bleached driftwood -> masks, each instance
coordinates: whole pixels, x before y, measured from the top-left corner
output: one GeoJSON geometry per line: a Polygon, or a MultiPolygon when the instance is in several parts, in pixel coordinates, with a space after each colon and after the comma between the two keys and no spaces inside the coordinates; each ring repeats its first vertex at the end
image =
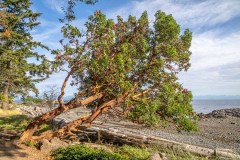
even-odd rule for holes
{"type": "Polygon", "coordinates": [[[86,130],[92,133],[91,134],[94,132],[96,133],[95,136],[100,136],[101,140],[105,140],[114,143],[129,144],[141,146],[142,145],[147,145],[152,144],[163,147],[168,147],[172,148],[177,147],[182,149],[188,152],[204,156],[214,156],[221,157],[225,159],[240,159],[240,155],[239,155],[235,153],[231,150],[223,149],[213,149],[192,145],[166,139],[156,136],[151,135],[143,134],[139,132],[137,133],[131,130],[131,131],[127,129],[121,130],[123,129],[120,130],[102,125],[100,124],[102,123],[95,122],[92,126],[86,130]]]}

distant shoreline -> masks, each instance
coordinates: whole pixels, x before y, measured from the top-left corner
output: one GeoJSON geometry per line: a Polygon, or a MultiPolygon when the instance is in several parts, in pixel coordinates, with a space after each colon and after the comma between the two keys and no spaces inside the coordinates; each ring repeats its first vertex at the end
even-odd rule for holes
{"type": "Polygon", "coordinates": [[[193,96],[193,100],[240,100],[240,95],[236,95],[232,96],[228,95],[201,95],[197,96],[193,96]]]}
{"type": "Polygon", "coordinates": [[[206,99],[202,100],[193,100],[192,103],[193,108],[196,113],[202,113],[207,114],[215,110],[225,109],[240,108],[240,99],[226,99],[228,100],[223,99],[219,100],[221,99],[206,99]]]}

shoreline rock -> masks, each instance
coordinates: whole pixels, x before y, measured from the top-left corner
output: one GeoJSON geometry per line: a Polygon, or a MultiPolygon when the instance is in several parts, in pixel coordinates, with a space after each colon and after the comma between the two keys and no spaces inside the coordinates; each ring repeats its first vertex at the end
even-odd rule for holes
{"type": "Polygon", "coordinates": [[[235,108],[231,109],[223,109],[215,110],[210,113],[206,114],[200,113],[197,115],[201,118],[227,118],[228,116],[240,118],[240,108],[235,108]]]}

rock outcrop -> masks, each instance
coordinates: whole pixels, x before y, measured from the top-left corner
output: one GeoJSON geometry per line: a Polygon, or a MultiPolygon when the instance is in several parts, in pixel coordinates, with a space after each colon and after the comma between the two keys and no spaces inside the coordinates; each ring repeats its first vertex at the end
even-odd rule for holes
{"type": "Polygon", "coordinates": [[[197,115],[201,118],[226,118],[227,116],[236,117],[240,118],[240,108],[235,108],[231,109],[225,109],[215,110],[210,113],[206,114],[201,113],[197,115]]]}

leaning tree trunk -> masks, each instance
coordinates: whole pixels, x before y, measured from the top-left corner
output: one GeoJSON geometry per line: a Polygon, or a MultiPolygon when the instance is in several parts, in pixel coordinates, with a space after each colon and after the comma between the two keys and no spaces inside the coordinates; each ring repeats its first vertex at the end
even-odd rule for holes
{"type": "MultiPolygon", "coordinates": [[[[50,139],[54,137],[60,137],[64,136],[65,133],[71,133],[71,131],[75,131],[77,129],[85,129],[91,126],[91,123],[100,115],[104,112],[108,112],[108,108],[112,108],[118,104],[122,103],[135,88],[137,86],[135,83],[134,87],[127,92],[126,92],[121,96],[103,103],[99,105],[95,111],[90,115],[88,115],[81,117],[80,118],[69,123],[65,126],[61,128],[55,132],[51,133],[44,133],[40,136],[36,137],[34,137],[34,140],[40,140],[44,138],[46,139],[50,139]]],[[[150,89],[148,89],[144,91],[133,96],[133,98],[136,98],[152,90],[150,89]]]]}
{"type": "MultiPolygon", "coordinates": [[[[135,88],[137,86],[135,83],[134,87],[127,92],[123,93],[122,96],[116,98],[103,103],[99,105],[95,111],[90,115],[87,115],[80,118],[69,123],[65,126],[61,128],[57,131],[52,133],[44,133],[40,136],[32,138],[35,140],[39,140],[44,138],[49,139],[50,139],[57,136],[62,136],[66,133],[73,131],[77,129],[84,129],[90,126],[93,121],[100,115],[104,112],[108,112],[108,108],[111,108],[123,102],[135,88]]],[[[45,118],[49,120],[50,118],[45,116],[52,112],[47,113],[31,123],[29,125],[25,131],[24,132],[20,139],[22,141],[30,140],[31,139],[33,134],[36,129],[36,126],[39,126],[39,124],[42,124],[43,118],[45,118]]],[[[65,105],[64,104],[65,110],[66,110],[79,107],[79,106],[88,104],[93,101],[102,97],[103,96],[100,92],[99,94],[89,97],[84,100],[80,101],[79,104],[71,104],[71,106],[65,105]]],[[[132,98],[136,98],[146,93],[152,89],[147,89],[147,90],[137,94],[132,98]]],[[[55,115],[58,110],[58,108],[52,111],[54,115],[50,117],[52,118],[55,117],[63,112],[61,112],[61,111],[56,114],[58,115],[55,115]]]]}
{"type": "Polygon", "coordinates": [[[77,108],[81,106],[86,105],[97,99],[101,98],[102,96],[102,94],[100,93],[95,95],[94,95],[87,98],[83,100],[77,102],[73,101],[70,102],[66,104],[48,112],[35,119],[30,123],[22,134],[20,138],[20,141],[26,141],[31,140],[32,137],[34,133],[40,125],[54,118],[59,115],[65,111],[69,110],[70,109],[77,108]]]}
{"type": "Polygon", "coordinates": [[[3,109],[9,109],[9,99],[8,95],[9,89],[9,85],[7,82],[4,87],[3,95],[2,108],[3,109]]]}
{"type": "Polygon", "coordinates": [[[94,112],[90,115],[88,115],[81,117],[80,118],[69,123],[65,126],[61,128],[55,132],[51,133],[47,132],[48,133],[44,133],[40,136],[36,137],[34,137],[34,140],[48,139],[52,139],[54,137],[62,137],[67,133],[71,133],[71,131],[75,131],[77,129],[85,129],[91,126],[91,123],[100,115],[104,112],[107,112],[107,109],[111,107],[113,107],[117,104],[122,102],[127,95],[125,93],[124,95],[115,99],[113,99],[100,105],[96,110],[95,112],[94,112]]]}

